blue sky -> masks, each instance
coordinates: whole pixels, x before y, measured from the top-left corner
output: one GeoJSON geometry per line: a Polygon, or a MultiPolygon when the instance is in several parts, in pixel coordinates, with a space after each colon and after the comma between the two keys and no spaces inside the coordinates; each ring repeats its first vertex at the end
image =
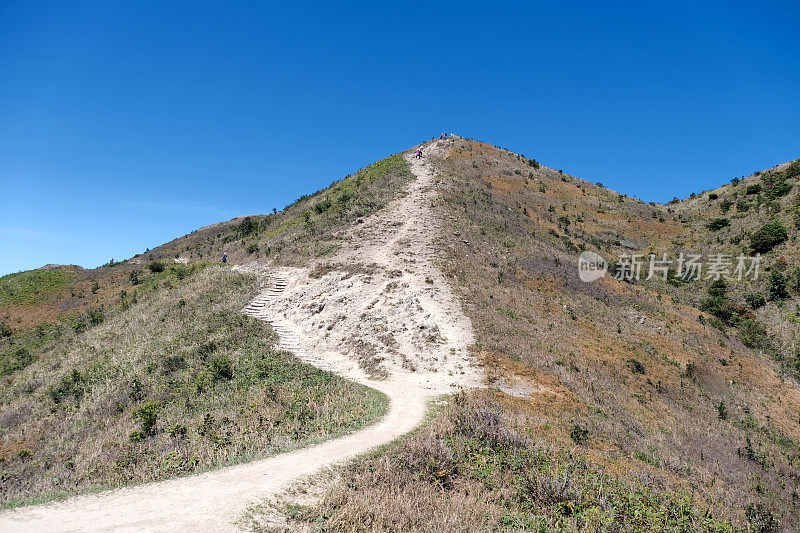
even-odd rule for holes
{"type": "Polygon", "coordinates": [[[245,214],[266,213],[365,165],[446,130],[513,149],[552,166],[649,201],[667,201],[800,156],[800,56],[797,43],[797,2],[591,2],[495,4],[465,2],[384,7],[364,4],[227,2],[20,2],[0,1],[0,274],[56,263],[74,263],[89,267],[127,257],[214,222],[245,214]]]}

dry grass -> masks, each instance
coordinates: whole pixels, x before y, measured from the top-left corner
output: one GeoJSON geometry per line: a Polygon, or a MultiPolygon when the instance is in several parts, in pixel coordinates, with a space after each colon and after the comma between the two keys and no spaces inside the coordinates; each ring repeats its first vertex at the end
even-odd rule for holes
{"type": "Polygon", "coordinates": [[[769,358],[745,348],[735,337],[730,338],[697,319],[702,313],[693,306],[704,288],[675,288],[651,284],[640,286],[610,280],[586,285],[577,278],[578,251],[587,248],[609,255],[672,245],[675,234],[691,240],[691,227],[668,207],[643,203],[546,168],[532,169],[525,158],[477,142],[455,140],[440,161],[447,186],[441,207],[450,218],[454,238],[442,243],[447,249],[445,267],[460,286],[482,352],[491,354],[489,378],[508,382],[523,380],[531,398],[502,404],[509,413],[534,412],[529,429],[561,445],[567,444],[574,423],[589,429],[587,456],[592,463],[635,480],[644,475],[660,486],[693,493],[720,516],[745,524],[748,504],[764,504],[790,528],[799,527],[796,498],[798,488],[796,452],[800,431],[796,423],[800,396],[796,382],[787,379],[769,358]],[[726,405],[727,419],[719,418],[719,403],[726,405]]]}
{"type": "MultiPolygon", "coordinates": [[[[286,530],[345,531],[463,532],[510,531],[731,531],[731,525],[706,517],[689,497],[654,490],[649,480],[642,476],[635,485],[623,483],[591,466],[581,454],[572,450],[555,448],[528,434],[529,420],[519,415],[511,415],[497,403],[494,394],[473,392],[456,396],[431,424],[380,453],[363,459],[343,470],[339,479],[318,505],[292,507],[286,530]]],[[[259,531],[263,523],[257,513],[249,526],[259,531]]]]}

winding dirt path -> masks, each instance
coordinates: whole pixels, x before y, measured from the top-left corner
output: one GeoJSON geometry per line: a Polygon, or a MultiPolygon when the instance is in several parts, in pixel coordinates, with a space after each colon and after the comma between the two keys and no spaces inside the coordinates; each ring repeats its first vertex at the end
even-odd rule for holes
{"type": "Polygon", "coordinates": [[[248,506],[273,495],[290,483],[332,464],[349,459],[374,447],[385,443],[409,431],[422,420],[426,409],[426,397],[404,389],[402,384],[389,382],[371,384],[392,398],[388,414],[378,423],[358,432],[317,445],[262,460],[208,472],[198,475],[114,490],[92,495],[79,496],[60,502],[41,506],[20,508],[0,514],[0,530],[4,532],[83,531],[236,531],[234,523],[248,506]]]}
{"type": "MultiPolygon", "coordinates": [[[[0,531],[235,531],[235,522],[249,506],[276,495],[289,484],[328,466],[345,461],[408,432],[424,418],[428,400],[451,389],[455,384],[476,385],[475,372],[463,370],[470,363],[462,352],[472,340],[471,325],[461,312],[441,274],[432,262],[434,254],[430,210],[434,174],[424,163],[408,155],[407,160],[418,179],[410,185],[408,194],[366,220],[359,229],[361,246],[338,254],[340,260],[368,257],[385,270],[404,269],[405,300],[411,295],[415,301],[412,315],[400,315],[394,321],[407,329],[409,319],[434,324],[444,340],[419,348],[430,353],[418,360],[420,371],[390,365],[389,379],[374,382],[346,353],[333,352],[323,342],[321,333],[315,341],[301,315],[293,316],[288,310],[302,307],[304,292],[309,286],[307,272],[273,273],[273,285],[250,303],[244,312],[272,323],[280,335],[282,347],[293,351],[305,361],[381,391],[390,398],[389,410],[382,420],[360,431],[316,445],[262,460],[220,469],[197,475],[74,497],[61,502],[18,508],[0,513],[0,531]]],[[[391,321],[392,305],[387,304],[383,312],[391,321]]],[[[422,345],[418,344],[400,344],[407,351],[422,345]]],[[[366,294],[362,298],[365,306],[374,295],[366,294]]],[[[347,287],[355,292],[360,289],[350,281],[347,287]]]]}

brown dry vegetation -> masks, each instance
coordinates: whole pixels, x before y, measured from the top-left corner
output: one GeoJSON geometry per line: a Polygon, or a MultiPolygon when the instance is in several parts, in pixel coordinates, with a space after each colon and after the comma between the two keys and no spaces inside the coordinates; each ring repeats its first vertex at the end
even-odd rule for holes
{"type": "Polygon", "coordinates": [[[561,409],[551,405],[538,413],[556,429],[550,437],[559,446],[571,445],[564,437],[570,425],[578,423],[589,429],[588,453],[607,465],[617,463],[632,476],[645,475],[658,486],[694,493],[719,515],[743,524],[748,505],[765,505],[790,528],[799,527],[796,504],[800,401],[797,384],[768,355],[748,349],[739,340],[708,325],[694,305],[709,282],[671,294],[655,284],[641,286],[612,280],[587,284],[577,278],[576,267],[578,250],[589,249],[609,256],[666,247],[677,235],[689,242],[692,224],[668,206],[648,205],[543,167],[532,170],[526,159],[497,148],[489,157],[485,144],[458,140],[439,162],[450,186],[442,205],[453,218],[452,230],[459,235],[449,245],[449,270],[464,290],[463,295],[483,349],[502,355],[551,376],[581,401],[577,407],[567,394],[561,409]]]}
{"type": "MultiPolygon", "coordinates": [[[[344,471],[318,505],[311,507],[293,506],[285,530],[346,531],[460,532],[521,531],[733,531],[732,525],[710,518],[690,497],[661,491],[647,474],[637,476],[626,484],[587,460],[580,450],[556,447],[538,431],[541,418],[529,408],[514,409],[514,399],[486,391],[456,395],[429,425],[379,453],[362,459],[344,471]]],[[[257,513],[250,515],[249,526],[255,531],[280,529],[267,527],[257,513]]]]}
{"type": "MultiPolygon", "coordinates": [[[[598,518],[601,509],[614,508],[614,497],[602,498],[604,505],[588,504],[579,493],[592,483],[581,477],[576,490],[560,492],[555,509],[551,493],[529,492],[520,497],[518,473],[513,464],[503,464],[506,448],[480,448],[478,465],[493,463],[501,473],[496,476],[460,470],[476,468],[476,457],[449,443],[453,433],[436,424],[454,425],[452,412],[404,446],[398,446],[381,458],[362,461],[344,472],[345,483],[337,485],[319,508],[303,509],[301,516],[333,530],[418,530],[447,531],[499,529],[635,530],[663,528],[688,531],[701,528],[699,522],[669,522],[678,509],[707,509],[717,518],[759,531],[800,529],[798,510],[800,429],[800,389],[781,361],[781,348],[753,350],[743,344],[735,327],[723,325],[699,308],[711,281],[675,285],[662,282],[628,283],[609,278],[586,284],[577,277],[577,256],[582,249],[593,250],[611,259],[620,254],[703,250],[708,214],[699,210],[691,217],[681,206],[647,204],[537,164],[523,156],[479,142],[455,138],[448,143],[441,158],[430,156],[441,171],[444,190],[438,207],[450,222],[450,233],[442,236],[443,266],[458,288],[477,333],[477,349],[493,391],[468,395],[462,417],[478,416],[487,400],[518,433],[546,446],[553,465],[577,465],[609,477],[607,482],[662,495],[650,502],[675,501],[675,494],[693,495],[686,505],[642,504],[640,513],[662,512],[661,525],[624,522],[632,516],[598,518]]],[[[794,236],[764,259],[770,267],[777,254],[795,254],[794,236]]],[[[782,306],[793,310],[796,293],[792,291],[782,306]]],[[[536,483],[550,482],[549,470],[536,483]]],[[[744,286],[730,291],[739,299],[744,286]]],[[[784,202],[796,202],[793,191],[784,202]]]]}

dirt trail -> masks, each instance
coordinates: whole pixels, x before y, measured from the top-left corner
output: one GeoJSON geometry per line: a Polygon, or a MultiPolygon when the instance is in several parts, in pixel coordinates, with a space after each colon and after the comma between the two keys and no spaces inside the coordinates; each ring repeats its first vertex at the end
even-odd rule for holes
{"type": "MultiPolygon", "coordinates": [[[[271,273],[273,281],[269,289],[254,299],[243,312],[271,322],[280,335],[281,345],[305,361],[384,392],[390,399],[389,413],[379,422],[353,434],[262,460],[192,476],[76,497],[47,505],[20,508],[0,513],[0,531],[177,531],[236,531],[235,522],[249,506],[275,495],[296,480],[353,457],[408,432],[423,419],[428,399],[457,387],[479,385],[480,379],[466,349],[473,341],[471,326],[434,262],[437,221],[430,209],[435,196],[436,175],[424,160],[419,160],[406,156],[416,177],[406,195],[350,230],[349,243],[340,250],[331,263],[350,266],[350,273],[334,268],[319,278],[310,276],[311,269],[271,269],[253,264],[241,269],[271,273]],[[386,379],[370,379],[378,373],[386,379]]],[[[427,144],[426,151],[436,150],[436,144],[427,144]]]]}

